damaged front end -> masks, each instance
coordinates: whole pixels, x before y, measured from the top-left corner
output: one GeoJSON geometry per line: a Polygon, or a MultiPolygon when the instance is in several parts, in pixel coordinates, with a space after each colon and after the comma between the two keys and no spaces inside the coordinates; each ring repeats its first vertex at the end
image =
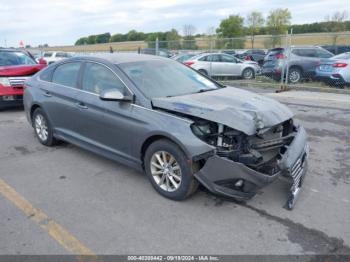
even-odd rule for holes
{"type": "MultiPolygon", "coordinates": [[[[195,177],[209,190],[214,193],[239,200],[247,200],[254,196],[259,189],[271,183],[281,176],[287,177],[291,182],[291,188],[286,206],[288,209],[292,209],[301,186],[303,178],[306,172],[308,151],[307,136],[303,127],[294,125],[292,118],[272,127],[264,128],[263,125],[257,128],[257,132],[253,135],[249,135],[231,128],[227,126],[210,121],[198,119],[191,126],[193,133],[200,139],[210,145],[214,146],[216,149],[210,152],[192,158],[200,167],[199,171],[195,173],[195,177]]],[[[254,121],[259,124],[258,120],[254,121]]]]}

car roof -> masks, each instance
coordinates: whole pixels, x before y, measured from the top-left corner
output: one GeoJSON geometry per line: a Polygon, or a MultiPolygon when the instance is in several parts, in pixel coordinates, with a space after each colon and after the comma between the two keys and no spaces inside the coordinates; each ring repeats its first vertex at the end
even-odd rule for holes
{"type": "Polygon", "coordinates": [[[350,45],[321,45],[321,47],[350,47],[350,45]]]}
{"type": "Polygon", "coordinates": [[[82,59],[86,60],[97,59],[102,59],[114,64],[118,64],[131,62],[150,61],[158,60],[167,61],[171,60],[171,59],[159,56],[143,54],[131,53],[112,53],[114,54],[108,53],[102,53],[98,54],[93,54],[89,56],[80,56],[78,57],[70,58],[70,60],[77,60],[82,59]]]}
{"type": "Polygon", "coordinates": [[[314,45],[292,45],[291,48],[295,49],[299,48],[308,49],[324,49],[320,46],[314,45]]]}
{"type": "Polygon", "coordinates": [[[228,54],[220,52],[203,52],[205,53],[198,54],[198,58],[199,56],[210,55],[228,55],[228,54]]]}

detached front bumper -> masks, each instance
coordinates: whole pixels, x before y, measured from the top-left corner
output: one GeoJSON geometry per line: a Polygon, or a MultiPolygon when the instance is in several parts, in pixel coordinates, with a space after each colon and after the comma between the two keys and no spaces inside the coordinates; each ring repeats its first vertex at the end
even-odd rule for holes
{"type": "Polygon", "coordinates": [[[273,175],[269,175],[262,173],[256,171],[239,162],[235,162],[229,159],[215,155],[208,158],[204,166],[198,172],[194,174],[197,180],[213,193],[238,200],[244,201],[251,198],[262,188],[271,183],[283,175],[289,177],[292,182],[291,189],[288,197],[287,208],[292,209],[295,203],[296,198],[307,170],[307,157],[309,153],[307,139],[307,135],[303,127],[299,126],[293,140],[285,149],[280,155],[278,162],[279,171],[273,175]]]}

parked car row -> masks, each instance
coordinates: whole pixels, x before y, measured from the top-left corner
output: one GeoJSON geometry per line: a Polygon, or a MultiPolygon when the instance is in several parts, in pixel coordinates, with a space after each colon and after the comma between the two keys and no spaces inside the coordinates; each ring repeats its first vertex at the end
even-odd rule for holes
{"type": "Polygon", "coordinates": [[[185,64],[199,71],[203,74],[213,77],[224,76],[231,76],[240,77],[244,79],[251,79],[260,74],[271,78],[279,82],[282,77],[290,83],[295,84],[303,80],[321,80],[331,85],[342,86],[350,84],[346,74],[348,67],[348,63],[343,61],[337,62],[337,60],[345,60],[349,52],[343,52],[350,49],[350,46],[331,46],[294,46],[287,48],[280,47],[271,49],[266,53],[261,49],[252,49],[239,53],[232,50],[224,50],[220,52],[188,53],[184,53],[173,56],[172,59],[185,64]],[[341,53],[339,56],[334,56],[334,53],[341,53]],[[335,52],[330,52],[329,49],[335,52]]]}
{"type": "Polygon", "coordinates": [[[348,75],[350,71],[348,66],[349,60],[349,52],[334,56],[334,54],[319,46],[294,46],[289,48],[277,48],[270,50],[264,59],[264,62],[262,68],[262,74],[270,77],[278,81],[283,77],[287,77],[289,83],[297,83],[304,79],[319,80],[323,81],[329,85],[342,87],[346,85],[350,84],[350,80],[348,75]]]}

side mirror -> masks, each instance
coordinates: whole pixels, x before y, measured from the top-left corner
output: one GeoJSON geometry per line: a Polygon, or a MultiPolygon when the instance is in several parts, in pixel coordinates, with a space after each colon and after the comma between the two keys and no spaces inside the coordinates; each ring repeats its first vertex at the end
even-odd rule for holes
{"type": "Polygon", "coordinates": [[[37,61],[39,61],[39,64],[46,65],[47,65],[46,59],[45,61],[43,58],[41,58],[37,61]]]}
{"type": "Polygon", "coordinates": [[[110,90],[105,90],[101,92],[100,97],[101,100],[108,101],[132,101],[132,96],[124,96],[119,90],[115,89],[108,89],[110,90]]]}

